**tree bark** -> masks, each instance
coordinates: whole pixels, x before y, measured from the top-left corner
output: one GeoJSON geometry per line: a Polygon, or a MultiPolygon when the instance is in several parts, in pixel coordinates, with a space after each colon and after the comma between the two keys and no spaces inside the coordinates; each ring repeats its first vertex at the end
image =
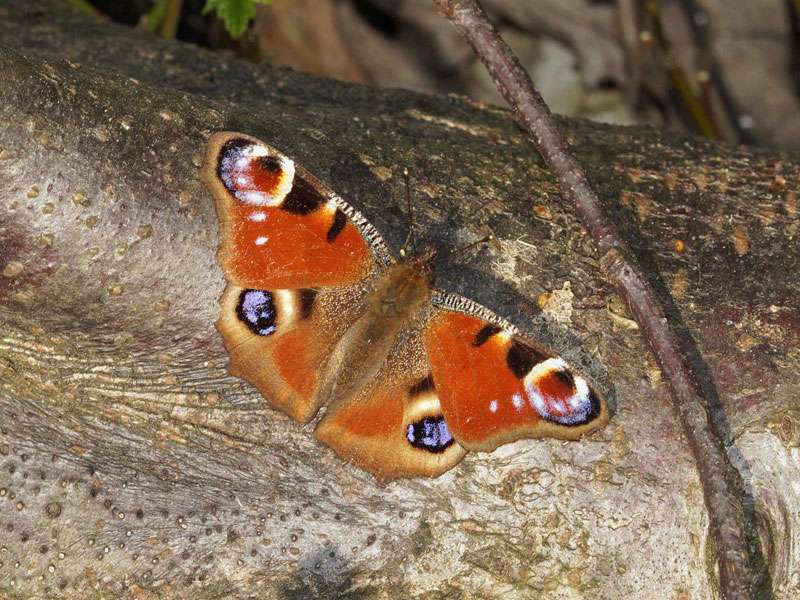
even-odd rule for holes
{"type": "MultiPolygon", "coordinates": [[[[603,284],[586,235],[507,112],[462,100],[364,88],[253,65],[74,15],[54,1],[5,2],[0,22],[0,413],[0,592],[10,596],[92,597],[99,592],[121,597],[410,598],[714,597],[714,562],[698,475],[652,358],[613,291],[603,284]],[[253,388],[225,374],[226,355],[214,327],[223,278],[215,262],[218,229],[210,197],[196,175],[208,134],[221,129],[245,130],[286,151],[365,213],[396,250],[406,236],[402,168],[412,172],[417,239],[450,249],[492,231],[498,241],[474,260],[443,266],[437,285],[469,296],[539,334],[593,370],[615,390],[617,411],[608,427],[582,442],[522,441],[488,454],[473,454],[439,479],[400,481],[381,487],[368,475],[340,462],[303,427],[266,408],[253,388]]],[[[728,147],[642,128],[620,128],[563,120],[571,146],[671,312],[708,360],[700,366],[720,403],[716,419],[729,429],[728,451],[742,475],[770,570],[762,580],[780,599],[799,593],[800,415],[800,301],[796,157],[767,151],[728,147]]]]}

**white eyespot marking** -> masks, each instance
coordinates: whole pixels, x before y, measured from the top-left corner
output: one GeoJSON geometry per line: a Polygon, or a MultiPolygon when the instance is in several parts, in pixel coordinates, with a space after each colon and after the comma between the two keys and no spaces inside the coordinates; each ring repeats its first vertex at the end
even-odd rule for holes
{"type": "Polygon", "coordinates": [[[505,329],[501,329],[498,333],[493,336],[498,343],[504,344],[513,338],[513,334],[505,329]]]}
{"type": "Polygon", "coordinates": [[[268,241],[268,237],[266,236],[260,236],[255,239],[255,244],[258,245],[264,245],[268,241]]]}
{"type": "Polygon", "coordinates": [[[255,222],[263,222],[265,221],[267,217],[266,213],[262,212],[257,212],[248,216],[248,220],[255,222]]]}
{"type": "Polygon", "coordinates": [[[265,146],[253,143],[232,148],[222,155],[220,162],[220,176],[227,189],[240,201],[246,204],[261,206],[280,206],[287,194],[291,191],[295,170],[293,161],[283,156],[274,157],[277,163],[276,168],[277,181],[270,190],[259,189],[253,177],[254,170],[266,168],[261,164],[254,164],[255,160],[269,156],[269,151],[265,146]]]}
{"type": "Polygon", "coordinates": [[[243,149],[243,155],[247,158],[256,158],[263,157],[268,155],[268,150],[265,146],[257,144],[251,144],[243,149]]]}
{"type": "Polygon", "coordinates": [[[586,422],[593,409],[589,386],[585,379],[572,373],[565,361],[559,358],[552,358],[536,365],[526,376],[523,383],[531,406],[545,419],[565,425],[574,425],[586,422]],[[545,397],[541,390],[540,384],[544,379],[563,371],[569,372],[574,382],[574,392],[568,397],[545,397]]]}
{"type": "Polygon", "coordinates": [[[516,393],[512,395],[512,403],[514,407],[517,411],[520,411],[524,405],[524,402],[520,394],[516,393]]]}
{"type": "Polygon", "coordinates": [[[498,404],[497,400],[491,400],[489,404],[489,408],[490,412],[494,413],[496,412],[498,408],[498,404]]]}
{"type": "Polygon", "coordinates": [[[574,376],[576,392],[570,400],[570,404],[574,410],[578,410],[585,404],[590,402],[590,392],[588,384],[585,379],[579,376],[574,376]]]}
{"type": "Polygon", "coordinates": [[[550,358],[535,365],[525,377],[524,382],[534,381],[553,371],[570,370],[567,364],[562,358],[550,358]]]}
{"type": "Polygon", "coordinates": [[[441,407],[438,397],[434,391],[428,391],[414,397],[412,401],[406,406],[404,417],[405,423],[413,423],[427,416],[429,416],[441,414],[441,407]]]}
{"type": "Polygon", "coordinates": [[[329,214],[333,214],[337,210],[338,206],[332,198],[327,201],[323,207],[324,211],[329,214]]]}
{"type": "Polygon", "coordinates": [[[273,293],[274,302],[278,308],[278,312],[281,317],[281,322],[285,324],[293,322],[297,315],[298,311],[298,301],[297,294],[292,290],[281,289],[283,290],[275,290],[273,293]]]}
{"type": "Polygon", "coordinates": [[[535,387],[528,387],[526,384],[526,391],[528,395],[531,406],[541,415],[544,416],[548,415],[548,408],[543,397],[535,387]]]}
{"type": "Polygon", "coordinates": [[[274,201],[273,197],[260,191],[237,191],[235,195],[240,200],[248,204],[261,205],[278,205],[274,201]]]}

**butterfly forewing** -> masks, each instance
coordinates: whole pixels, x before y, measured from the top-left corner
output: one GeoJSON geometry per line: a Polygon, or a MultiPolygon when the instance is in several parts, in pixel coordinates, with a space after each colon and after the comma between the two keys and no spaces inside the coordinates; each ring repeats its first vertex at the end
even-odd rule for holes
{"type": "Polygon", "coordinates": [[[526,437],[555,437],[565,439],[575,439],[605,424],[608,418],[605,402],[586,378],[547,349],[521,340],[514,331],[487,319],[490,311],[465,299],[455,303],[450,295],[449,305],[459,304],[468,312],[461,312],[441,306],[434,310],[429,320],[425,341],[434,380],[444,415],[455,438],[468,450],[490,451],[502,444],[526,437]]]}
{"type": "Polygon", "coordinates": [[[320,182],[280,152],[254,138],[236,133],[218,133],[210,140],[201,176],[213,194],[221,229],[219,261],[229,281],[241,287],[267,290],[339,286],[360,281],[388,259],[382,243],[362,217],[320,182]]]}

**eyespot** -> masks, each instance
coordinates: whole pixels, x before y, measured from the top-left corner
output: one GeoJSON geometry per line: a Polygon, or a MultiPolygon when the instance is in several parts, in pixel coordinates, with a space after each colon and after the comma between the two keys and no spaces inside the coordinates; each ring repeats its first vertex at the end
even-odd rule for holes
{"type": "Polygon", "coordinates": [[[537,365],[524,379],[525,388],[529,401],[542,418],[562,425],[573,426],[585,424],[595,419],[600,413],[600,402],[584,378],[573,373],[562,359],[550,359],[537,365]]]}
{"type": "Polygon", "coordinates": [[[410,444],[414,447],[434,453],[442,453],[454,443],[454,439],[447,425],[443,416],[434,416],[432,417],[425,417],[418,421],[408,424],[406,436],[410,444]]]}
{"type": "Polygon", "coordinates": [[[250,330],[258,335],[265,336],[273,334],[276,330],[277,312],[272,294],[268,291],[248,289],[241,292],[236,310],[238,317],[250,330]]]}
{"type": "Polygon", "coordinates": [[[285,157],[271,155],[268,148],[243,138],[234,138],[225,143],[220,151],[217,173],[224,186],[236,199],[246,204],[258,206],[279,206],[291,189],[294,176],[294,163],[285,157]]]}

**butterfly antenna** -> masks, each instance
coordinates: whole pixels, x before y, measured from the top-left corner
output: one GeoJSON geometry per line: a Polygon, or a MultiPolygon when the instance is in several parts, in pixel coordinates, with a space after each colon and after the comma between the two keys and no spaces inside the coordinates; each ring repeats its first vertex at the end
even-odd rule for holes
{"type": "Polygon", "coordinates": [[[493,240],[494,238],[493,234],[489,234],[484,237],[455,250],[450,254],[449,258],[451,261],[457,257],[463,254],[469,250],[479,245],[487,243],[493,240]]]}
{"type": "Polygon", "coordinates": [[[405,258],[408,254],[409,247],[415,252],[413,234],[414,230],[413,213],[413,209],[411,199],[409,175],[408,168],[403,168],[403,174],[405,186],[406,210],[408,221],[408,234],[400,250],[400,255],[405,258]]]}

